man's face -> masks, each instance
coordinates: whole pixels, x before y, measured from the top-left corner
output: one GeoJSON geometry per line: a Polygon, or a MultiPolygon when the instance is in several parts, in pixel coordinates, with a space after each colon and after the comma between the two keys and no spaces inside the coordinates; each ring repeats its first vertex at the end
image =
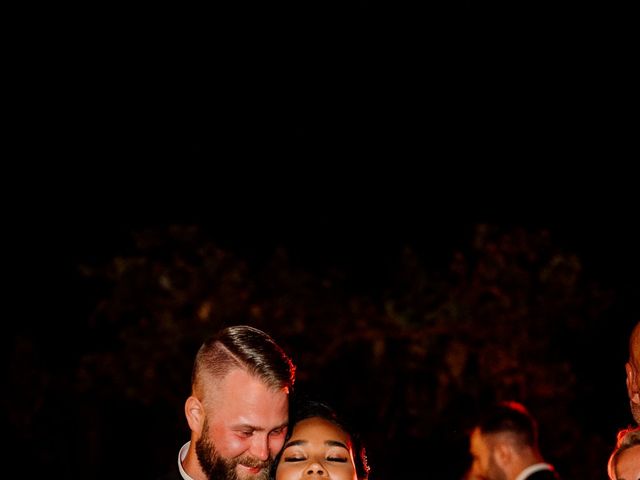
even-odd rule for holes
{"type": "Polygon", "coordinates": [[[260,380],[240,369],[235,369],[230,372],[211,393],[214,398],[207,407],[206,416],[200,438],[196,442],[196,450],[200,464],[210,480],[267,480],[274,458],[283,446],[287,428],[288,404],[288,393],[284,390],[272,390],[260,380]]]}
{"type": "Polygon", "coordinates": [[[470,451],[473,461],[471,471],[472,478],[479,480],[506,480],[506,474],[495,461],[494,451],[486,435],[483,435],[477,427],[472,433],[470,441],[470,451]]]}
{"type": "MultiPolygon", "coordinates": [[[[631,389],[629,394],[630,396],[630,406],[632,415],[636,423],[640,425],[640,404],[638,398],[640,387],[639,385],[634,385],[634,383],[630,380],[631,389]]],[[[635,375],[636,380],[640,373],[636,370],[635,375]]]]}
{"type": "Polygon", "coordinates": [[[634,329],[631,335],[630,344],[630,354],[629,361],[626,366],[627,376],[627,385],[630,401],[631,411],[636,423],[640,424],[640,323],[634,329]]]}

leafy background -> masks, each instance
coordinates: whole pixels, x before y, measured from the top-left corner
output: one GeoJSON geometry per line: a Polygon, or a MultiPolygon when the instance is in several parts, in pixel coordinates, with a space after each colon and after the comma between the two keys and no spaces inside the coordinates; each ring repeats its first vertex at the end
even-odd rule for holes
{"type": "Polygon", "coordinates": [[[10,388],[3,397],[17,465],[28,465],[34,477],[54,473],[65,478],[151,478],[171,467],[180,446],[189,436],[181,408],[189,390],[190,364],[201,341],[220,327],[240,323],[252,324],[270,333],[296,361],[299,390],[324,398],[353,419],[365,438],[375,478],[423,475],[427,464],[430,477],[460,479],[468,466],[467,429],[482,406],[494,400],[514,399],[525,403],[540,421],[542,451],[566,478],[601,479],[617,430],[630,422],[624,380],[627,335],[638,317],[635,239],[621,226],[591,230],[591,225],[552,226],[433,221],[414,230],[396,225],[389,236],[374,226],[354,228],[336,217],[267,232],[260,220],[236,222],[91,224],[68,229],[52,243],[58,247],[56,261],[42,262],[33,292],[23,303],[24,318],[17,319],[11,330],[8,354],[10,388]],[[32,302],[46,308],[38,315],[32,302]]]}

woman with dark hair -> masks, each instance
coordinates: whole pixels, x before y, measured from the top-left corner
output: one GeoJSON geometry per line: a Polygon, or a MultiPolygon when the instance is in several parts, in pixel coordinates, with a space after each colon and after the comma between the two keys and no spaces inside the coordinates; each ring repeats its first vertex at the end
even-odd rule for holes
{"type": "Polygon", "coordinates": [[[365,450],[357,434],[326,404],[314,401],[304,400],[292,405],[289,426],[289,432],[283,448],[275,464],[275,480],[297,480],[309,478],[324,478],[334,480],[367,480],[369,472],[365,450]]]}
{"type": "Polygon", "coordinates": [[[618,432],[616,448],[609,459],[608,468],[608,472],[610,480],[634,480],[640,478],[640,427],[630,428],[622,430],[618,432]]]}

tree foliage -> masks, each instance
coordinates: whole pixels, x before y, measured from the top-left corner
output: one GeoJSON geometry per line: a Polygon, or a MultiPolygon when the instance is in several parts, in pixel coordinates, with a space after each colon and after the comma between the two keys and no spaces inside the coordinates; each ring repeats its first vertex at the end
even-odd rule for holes
{"type": "Polygon", "coordinates": [[[102,479],[124,468],[121,460],[104,469],[119,449],[108,445],[135,436],[143,466],[128,466],[130,472],[160,470],[174,461],[176,447],[188,437],[181,410],[188,392],[192,359],[200,343],[219,328],[243,322],[268,331],[284,348],[298,365],[298,388],[329,400],[355,420],[368,444],[375,478],[392,478],[400,467],[406,475],[419,473],[417,462],[406,462],[407,451],[426,460],[442,478],[460,478],[466,467],[465,429],[479,408],[490,401],[512,399],[525,403],[540,420],[544,451],[566,477],[599,478],[606,444],[572,411],[580,393],[593,387],[579,384],[577,370],[585,353],[582,339],[593,335],[611,303],[610,294],[585,280],[580,258],[555,246],[548,232],[478,225],[466,248],[451,253],[447,269],[427,268],[427,253],[414,245],[401,250],[380,294],[352,290],[346,271],[335,265],[313,271],[292,261],[286,248],[275,249],[270,257],[251,262],[238,254],[221,248],[200,226],[178,226],[144,229],[132,232],[131,249],[105,263],[83,263],[77,267],[83,282],[91,286],[95,303],[85,320],[86,346],[79,354],[67,383],[75,401],[83,406],[72,420],[86,425],[68,436],[80,440],[86,453],[85,472],[102,479]],[[132,428],[125,436],[118,430],[126,425],[132,428]]]}

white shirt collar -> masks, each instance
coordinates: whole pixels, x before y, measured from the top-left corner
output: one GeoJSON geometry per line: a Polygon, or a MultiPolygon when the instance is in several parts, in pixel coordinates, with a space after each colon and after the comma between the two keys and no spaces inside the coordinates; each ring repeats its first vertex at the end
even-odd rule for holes
{"type": "Polygon", "coordinates": [[[178,459],[178,465],[179,471],[181,475],[184,480],[193,480],[193,478],[188,475],[184,469],[182,465],[182,462],[185,458],[187,454],[188,450],[190,446],[190,441],[185,444],[182,447],[179,452],[178,459]]]}
{"type": "Polygon", "coordinates": [[[545,463],[537,463],[530,466],[521,471],[519,475],[517,476],[515,480],[524,480],[534,473],[545,470],[549,470],[554,471],[553,467],[549,464],[545,463]]]}

